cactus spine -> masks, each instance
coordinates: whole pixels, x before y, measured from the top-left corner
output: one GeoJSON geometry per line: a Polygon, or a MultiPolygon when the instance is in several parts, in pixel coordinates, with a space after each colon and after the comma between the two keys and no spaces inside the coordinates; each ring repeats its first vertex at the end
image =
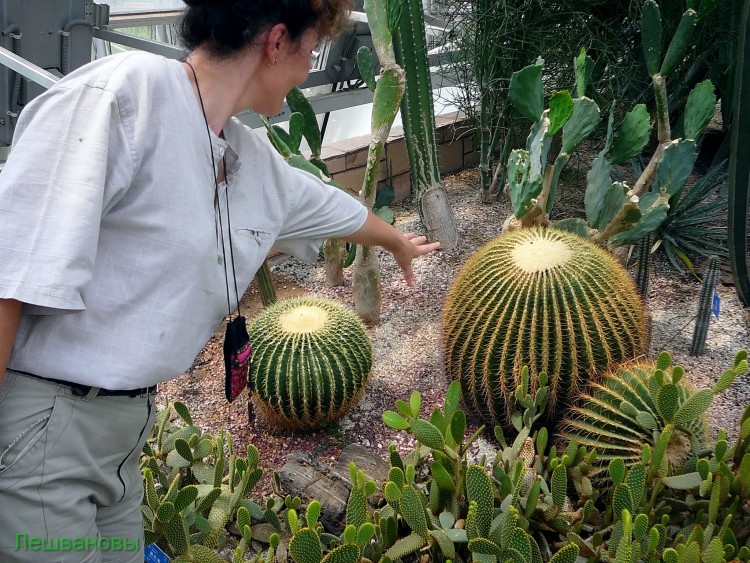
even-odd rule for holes
{"type": "Polygon", "coordinates": [[[716,285],[719,278],[719,261],[718,256],[710,256],[709,265],[705,274],[699,301],[697,317],[690,349],[690,355],[697,356],[703,354],[712,312],[712,303],[716,285]]]}
{"type": "Polygon", "coordinates": [[[559,406],[576,398],[589,379],[610,366],[638,355],[645,344],[643,305],[629,276],[610,254],[578,236],[562,230],[534,228],[510,233],[490,242],[474,254],[459,273],[446,298],[442,322],[447,373],[460,381],[466,404],[486,420],[509,426],[514,392],[520,381],[523,366],[528,364],[532,379],[532,390],[537,388],[537,377],[542,371],[550,374],[550,414],[559,406]]]}
{"type": "Polygon", "coordinates": [[[447,200],[447,195],[441,181],[438,162],[432,87],[428,59],[423,8],[421,0],[402,0],[402,14],[394,38],[394,48],[396,59],[406,73],[405,89],[401,107],[401,113],[413,184],[420,214],[430,240],[440,240],[443,250],[452,250],[458,242],[458,235],[453,215],[447,200]]]}
{"type": "Polygon", "coordinates": [[[249,385],[254,403],[272,424],[285,428],[310,429],[338,419],[359,399],[367,382],[372,363],[372,351],[368,335],[363,325],[349,309],[333,301],[306,297],[280,301],[263,311],[251,322],[248,330],[253,347],[253,357],[249,373],[249,385]]]}

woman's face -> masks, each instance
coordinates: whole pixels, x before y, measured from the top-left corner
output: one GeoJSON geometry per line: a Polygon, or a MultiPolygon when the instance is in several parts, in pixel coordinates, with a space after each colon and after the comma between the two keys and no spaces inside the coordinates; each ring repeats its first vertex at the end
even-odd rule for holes
{"type": "Polygon", "coordinates": [[[260,93],[260,100],[256,100],[254,110],[265,115],[276,115],[281,111],[286,95],[292,88],[304,82],[307,78],[315,57],[314,52],[317,48],[319,43],[318,32],[312,28],[305,31],[297,43],[290,41],[288,35],[286,35],[279,50],[279,57],[265,70],[268,78],[265,82],[267,87],[265,92],[260,93]]]}

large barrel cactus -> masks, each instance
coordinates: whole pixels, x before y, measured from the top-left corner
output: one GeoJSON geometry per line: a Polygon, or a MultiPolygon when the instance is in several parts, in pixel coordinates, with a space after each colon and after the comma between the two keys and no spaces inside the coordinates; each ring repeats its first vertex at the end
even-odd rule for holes
{"type": "Polygon", "coordinates": [[[465,403],[487,421],[511,427],[512,395],[519,384],[523,365],[529,366],[533,391],[537,388],[536,376],[543,371],[549,375],[550,398],[547,416],[551,416],[559,405],[567,403],[581,393],[590,379],[614,363],[633,358],[643,351],[646,339],[643,304],[629,275],[610,254],[579,236],[563,230],[530,228],[503,235],[478,250],[464,266],[448,293],[443,313],[443,331],[446,367],[449,377],[460,379],[465,403]]]}
{"type": "Polygon", "coordinates": [[[728,388],[737,376],[746,372],[748,367],[746,350],[736,354],[733,367],[725,371],[713,387],[696,390],[684,378],[684,368],[671,365],[671,356],[663,351],[656,361],[638,361],[629,363],[604,376],[599,384],[592,384],[589,392],[583,395],[578,406],[571,408],[561,426],[558,436],[563,440],[577,440],[579,444],[598,451],[594,469],[591,477],[607,478],[606,470],[611,460],[620,457],[629,467],[642,460],[646,444],[651,448],[655,469],[667,462],[669,468],[682,467],[688,458],[699,451],[710,435],[704,415],[716,395],[728,388]]]}
{"type": "Polygon", "coordinates": [[[249,386],[253,403],[271,424],[286,429],[311,429],[340,418],[357,402],[364,390],[372,366],[372,349],[366,329],[354,313],[344,306],[333,301],[308,297],[301,297],[280,301],[266,309],[253,319],[248,330],[253,348],[253,355],[249,373],[249,386]]]}

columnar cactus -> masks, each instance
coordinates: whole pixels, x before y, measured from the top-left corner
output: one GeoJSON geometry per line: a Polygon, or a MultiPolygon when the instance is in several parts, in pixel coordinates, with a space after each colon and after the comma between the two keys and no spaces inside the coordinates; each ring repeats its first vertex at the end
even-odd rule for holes
{"type": "Polygon", "coordinates": [[[666,469],[665,476],[671,467],[680,466],[692,455],[696,454],[705,443],[709,433],[703,416],[716,395],[730,386],[736,376],[747,371],[747,351],[742,351],[736,355],[733,367],[725,371],[713,387],[695,391],[683,378],[684,370],[680,365],[672,367],[670,354],[663,352],[655,362],[635,362],[624,365],[604,377],[600,383],[592,385],[590,392],[581,396],[581,405],[571,409],[562,425],[559,436],[564,439],[574,439],[583,446],[597,449],[597,472],[602,478],[606,466],[617,457],[630,467],[642,459],[645,447],[651,450],[651,471],[666,469]]]}
{"type": "Polygon", "coordinates": [[[433,95],[427,51],[423,3],[419,0],[404,0],[401,4],[402,13],[394,37],[394,47],[396,60],[406,73],[405,89],[401,107],[401,113],[414,190],[420,214],[430,240],[440,240],[443,250],[452,250],[458,244],[458,234],[455,222],[440,175],[435,130],[433,95]]]}
{"type": "Polygon", "coordinates": [[[253,356],[249,372],[249,385],[254,403],[270,423],[285,428],[310,429],[338,419],[359,399],[367,382],[372,363],[372,349],[365,327],[349,309],[333,301],[316,298],[301,297],[278,302],[264,311],[250,323],[248,330],[253,347],[253,356]]]}
{"type": "Polygon", "coordinates": [[[446,366],[449,376],[459,379],[466,404],[485,419],[509,427],[513,410],[513,394],[520,383],[523,365],[529,365],[532,391],[538,387],[537,376],[542,372],[549,373],[550,401],[549,414],[554,413],[556,406],[575,399],[591,378],[615,363],[630,359],[642,352],[645,341],[645,325],[642,301],[627,273],[610,254],[577,235],[561,230],[534,228],[507,234],[492,241],[475,253],[462,269],[447,295],[442,319],[446,366]]]}
{"type": "Polygon", "coordinates": [[[700,297],[697,316],[690,348],[690,355],[695,356],[703,354],[705,344],[711,319],[713,299],[715,294],[715,287],[719,280],[719,257],[712,255],[704,278],[700,297]]]}
{"type": "Polygon", "coordinates": [[[730,161],[730,185],[728,207],[728,245],[730,265],[738,296],[745,307],[750,306],[750,246],[748,242],[748,216],[750,212],[750,164],[744,156],[744,152],[750,141],[750,89],[747,85],[750,81],[750,5],[746,2],[743,7],[738,37],[738,54],[736,63],[735,90],[733,101],[734,117],[732,131],[730,161]]]}
{"type": "MultiPolygon", "coordinates": [[[[381,74],[374,88],[373,105],[371,120],[371,137],[360,199],[365,206],[372,211],[376,198],[377,176],[381,155],[404,94],[405,82],[404,71],[396,62],[393,47],[392,34],[396,28],[400,15],[395,7],[399,4],[382,0],[366,0],[364,5],[374,44],[381,66],[381,74]]],[[[380,290],[380,265],[378,257],[371,247],[359,245],[356,251],[352,280],[355,309],[358,315],[367,322],[379,322],[381,295],[380,290]]],[[[360,63],[360,71],[368,84],[372,86],[375,81],[371,64],[366,70],[360,63]]],[[[359,56],[362,61],[367,59],[363,56],[359,56]]]]}

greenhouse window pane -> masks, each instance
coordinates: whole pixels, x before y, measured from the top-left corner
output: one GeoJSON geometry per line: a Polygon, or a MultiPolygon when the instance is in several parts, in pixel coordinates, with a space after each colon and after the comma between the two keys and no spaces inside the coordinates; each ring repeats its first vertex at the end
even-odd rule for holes
{"type": "Polygon", "coordinates": [[[181,10],[186,7],[182,0],[94,0],[100,4],[110,4],[110,11],[111,15],[124,14],[159,12],[181,10]]]}

